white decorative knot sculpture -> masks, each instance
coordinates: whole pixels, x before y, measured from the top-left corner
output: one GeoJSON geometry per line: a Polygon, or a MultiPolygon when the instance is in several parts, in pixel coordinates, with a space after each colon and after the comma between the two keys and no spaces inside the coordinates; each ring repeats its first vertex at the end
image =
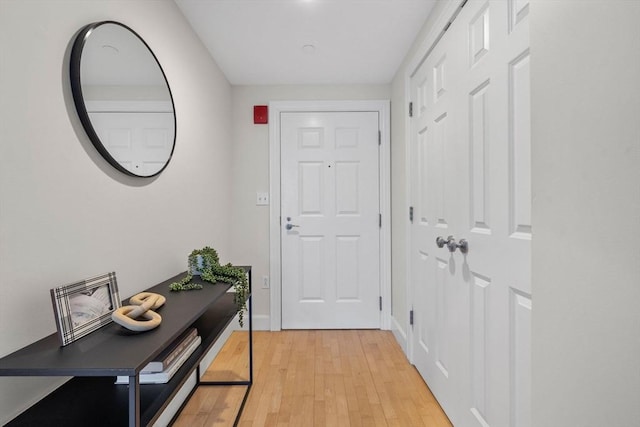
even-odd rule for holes
{"type": "Polygon", "coordinates": [[[112,317],[113,321],[130,330],[135,331],[146,331],[156,328],[160,324],[162,319],[160,315],[153,311],[165,304],[166,298],[159,294],[147,292],[143,292],[131,297],[129,301],[131,305],[124,306],[117,309],[112,313],[112,317]]]}

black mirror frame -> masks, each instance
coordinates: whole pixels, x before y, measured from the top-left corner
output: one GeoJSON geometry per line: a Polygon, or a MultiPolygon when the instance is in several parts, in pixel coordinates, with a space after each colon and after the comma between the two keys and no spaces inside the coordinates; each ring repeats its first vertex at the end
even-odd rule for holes
{"type": "Polygon", "coordinates": [[[77,35],[73,44],[70,57],[70,84],[74,102],[78,116],[91,142],[98,151],[114,168],[127,175],[139,178],[150,178],[159,175],[168,165],[172,158],[175,148],[177,133],[177,124],[176,119],[175,106],[171,89],[163,69],[160,63],[152,50],[140,35],[128,26],[116,21],[100,21],[88,25],[82,28],[77,35]],[[81,82],[81,63],[83,50],[87,40],[92,31],[100,26],[106,24],[113,24],[118,25],[129,31],[141,41],[151,54],[163,76],[170,98],[173,111],[174,133],[173,138],[173,142],[170,155],[161,169],[152,175],[138,175],[133,173],[122,166],[118,162],[108,151],[103,144],[96,132],[89,116],[85,105],[81,82]]]}

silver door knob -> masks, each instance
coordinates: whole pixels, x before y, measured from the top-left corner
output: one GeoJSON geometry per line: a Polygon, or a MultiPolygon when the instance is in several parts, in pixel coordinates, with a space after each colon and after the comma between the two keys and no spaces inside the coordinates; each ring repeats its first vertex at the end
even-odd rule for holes
{"type": "Polygon", "coordinates": [[[287,223],[285,226],[286,230],[290,230],[295,227],[299,227],[299,225],[291,224],[292,223],[287,223]]]}
{"type": "Polygon", "coordinates": [[[446,244],[448,247],[448,243],[453,240],[454,240],[453,236],[448,236],[446,240],[441,236],[438,236],[436,239],[436,244],[439,248],[443,248],[446,244]]]}
{"type": "Polygon", "coordinates": [[[448,248],[451,253],[455,252],[456,249],[460,249],[460,253],[466,254],[468,251],[468,243],[466,239],[461,239],[459,243],[456,243],[455,239],[452,239],[447,242],[447,246],[448,248]]]}

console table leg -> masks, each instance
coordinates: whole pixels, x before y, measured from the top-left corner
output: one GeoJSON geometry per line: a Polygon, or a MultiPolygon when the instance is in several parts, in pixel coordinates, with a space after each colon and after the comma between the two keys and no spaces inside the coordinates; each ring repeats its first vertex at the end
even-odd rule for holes
{"type": "Polygon", "coordinates": [[[135,375],[129,377],[129,427],[140,427],[140,391],[139,376],[135,375]]]}

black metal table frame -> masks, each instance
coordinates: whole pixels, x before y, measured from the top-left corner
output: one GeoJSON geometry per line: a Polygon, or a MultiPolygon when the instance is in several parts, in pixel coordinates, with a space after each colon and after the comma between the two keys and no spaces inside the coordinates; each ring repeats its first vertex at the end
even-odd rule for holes
{"type": "MultiPolygon", "coordinates": [[[[233,425],[235,427],[238,425],[241,416],[253,384],[253,339],[252,316],[252,294],[249,288],[250,293],[247,300],[248,334],[249,362],[249,376],[248,380],[229,381],[200,381],[201,374],[199,363],[196,368],[197,382],[172,419],[169,425],[173,425],[188,402],[199,386],[247,386],[233,425]]],[[[132,412],[139,412],[138,405],[139,400],[138,397],[139,391],[133,393],[130,387],[129,398],[130,411],[129,416],[131,422],[132,412]],[[135,403],[136,410],[132,410],[131,402],[135,403]]],[[[135,376],[136,390],[139,390],[138,377],[135,376]]],[[[249,271],[249,282],[251,285],[251,271],[249,271]]],[[[136,420],[139,420],[139,414],[134,414],[136,420]]],[[[130,384],[132,384],[133,377],[130,377],[130,384]]]]}

